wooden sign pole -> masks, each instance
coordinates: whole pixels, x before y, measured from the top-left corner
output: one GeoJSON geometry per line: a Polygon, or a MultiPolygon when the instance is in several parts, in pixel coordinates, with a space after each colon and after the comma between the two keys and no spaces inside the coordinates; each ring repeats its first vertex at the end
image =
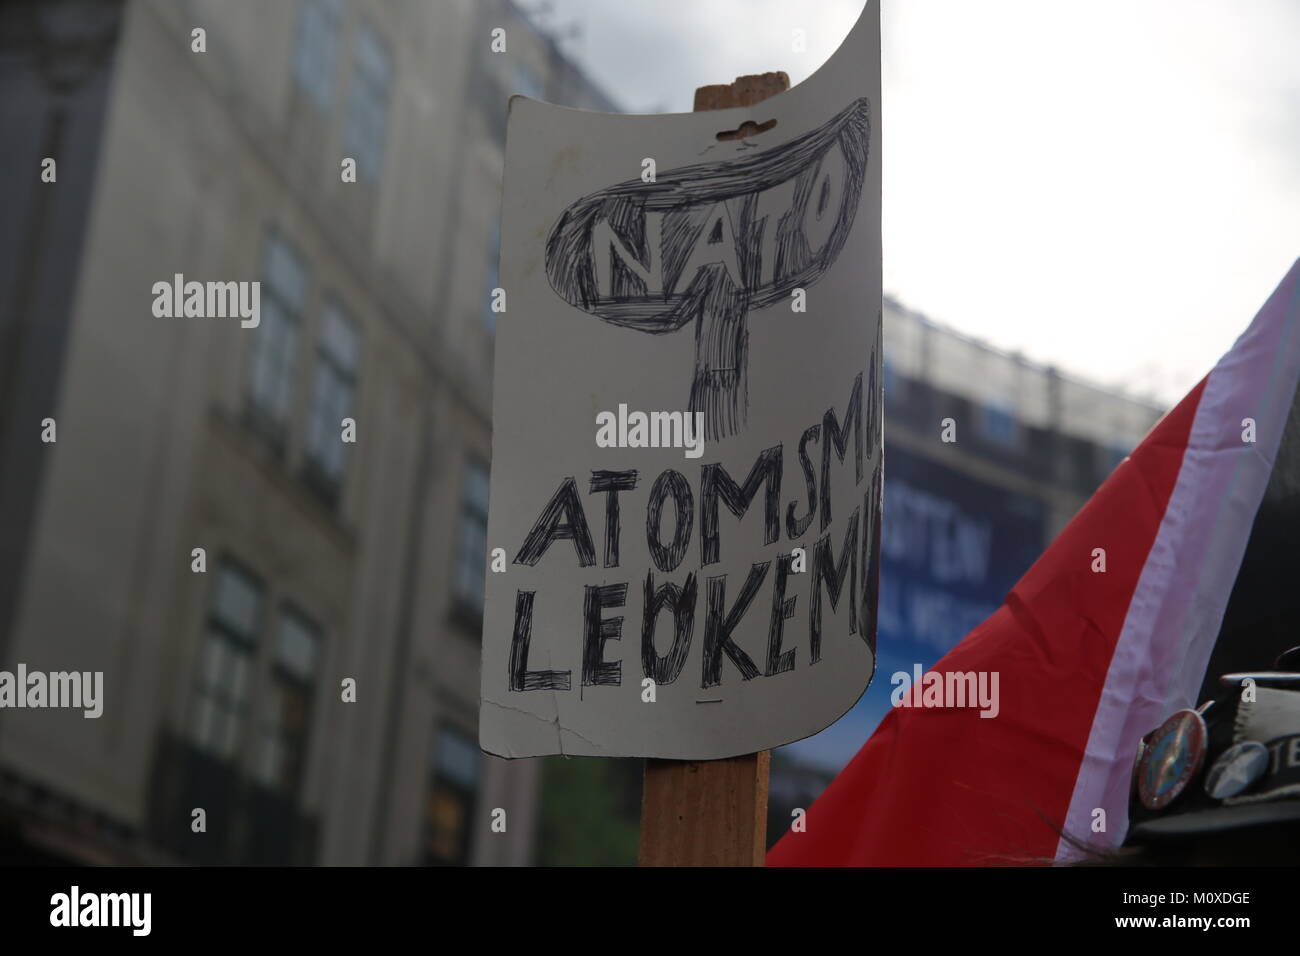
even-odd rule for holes
{"type": "MultiPolygon", "coordinates": [[[[765,857],[770,751],[710,761],[646,760],[645,765],[639,860],[641,866],[763,866],[765,857]]],[[[699,87],[695,94],[694,111],[750,106],[789,88],[789,77],[783,71],[739,77],[734,83],[699,87]]],[[[766,118],[754,116],[753,123],[762,125],[766,118]]],[[[743,125],[737,138],[748,134],[743,125]]]]}
{"type": "Polygon", "coordinates": [[[646,760],[645,768],[639,863],[643,866],[763,866],[766,849],[766,825],[770,750],[721,760],[707,761],[646,760]]]}

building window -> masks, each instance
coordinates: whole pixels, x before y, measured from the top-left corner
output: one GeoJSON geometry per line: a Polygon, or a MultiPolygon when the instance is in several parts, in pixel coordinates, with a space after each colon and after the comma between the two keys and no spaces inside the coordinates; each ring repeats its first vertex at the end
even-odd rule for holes
{"type": "Polygon", "coordinates": [[[438,733],[431,759],[431,782],[427,807],[425,865],[464,865],[469,861],[471,822],[480,773],[480,752],[475,742],[465,734],[450,728],[444,728],[438,733]]]}
{"type": "Polygon", "coordinates": [[[296,82],[322,110],[328,110],[332,102],[343,11],[342,0],[303,0],[300,11],[294,69],[296,82]]]}
{"type": "Polygon", "coordinates": [[[223,562],[216,574],[213,600],[203,645],[196,687],[193,734],[198,747],[227,761],[234,755],[246,714],[262,606],[262,585],[251,576],[228,562],[223,562]]]}
{"type": "Polygon", "coordinates": [[[251,409],[256,420],[270,430],[272,436],[282,445],[291,405],[299,332],[307,297],[308,275],[300,257],[286,241],[274,234],[267,239],[265,256],[261,321],[253,333],[248,390],[251,409]]]}
{"type": "Polygon", "coordinates": [[[382,160],[392,79],[392,67],[390,55],[383,41],[372,27],[367,24],[359,32],[349,106],[344,136],[345,154],[357,160],[358,177],[372,181],[378,178],[379,168],[382,160]]]}
{"type": "Polygon", "coordinates": [[[255,768],[258,779],[265,784],[286,794],[295,794],[301,783],[306,756],[312,699],[321,632],[305,617],[287,606],[280,612],[268,705],[263,717],[259,751],[255,768]]]}
{"type": "Polygon", "coordinates": [[[979,421],[981,434],[992,443],[1008,448],[1017,448],[1020,436],[1019,425],[1014,410],[1004,405],[986,404],[981,407],[979,421]]]}
{"type": "Polygon", "coordinates": [[[456,569],[456,598],[461,610],[476,620],[481,619],[485,595],[485,576],[486,572],[489,477],[488,469],[479,462],[470,462],[465,469],[462,493],[456,569]]]}
{"type": "Polygon", "coordinates": [[[326,306],[320,338],[306,449],[308,478],[333,500],[342,482],[344,467],[344,444],[342,440],[342,420],[352,414],[359,355],[359,340],[355,325],[346,317],[338,303],[330,301],[326,306]]]}
{"type": "Polygon", "coordinates": [[[500,286],[500,227],[499,222],[493,222],[487,250],[488,264],[487,297],[487,305],[484,312],[484,325],[490,333],[495,334],[496,329],[497,313],[493,309],[493,291],[500,286]]]}

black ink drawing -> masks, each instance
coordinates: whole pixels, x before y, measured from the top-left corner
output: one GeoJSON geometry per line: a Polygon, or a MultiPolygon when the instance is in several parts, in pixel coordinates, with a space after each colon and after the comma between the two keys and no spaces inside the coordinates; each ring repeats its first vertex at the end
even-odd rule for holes
{"type": "Polygon", "coordinates": [[[870,149],[870,104],[860,98],[820,128],[786,143],[740,160],[695,164],[666,172],[650,183],[633,179],[579,200],[566,210],[551,231],[546,246],[546,269],[551,286],[568,302],[613,324],[653,334],[665,334],[695,323],[696,357],[688,411],[702,412],[709,441],[735,434],[745,426],[747,410],[748,311],[789,299],[793,289],[811,287],[832,264],[848,237],[858,205],[870,149]]]}

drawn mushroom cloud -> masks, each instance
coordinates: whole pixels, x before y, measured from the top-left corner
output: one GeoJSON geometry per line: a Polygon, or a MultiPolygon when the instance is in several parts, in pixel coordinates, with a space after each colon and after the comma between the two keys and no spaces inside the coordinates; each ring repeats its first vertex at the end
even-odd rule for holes
{"type": "Polygon", "coordinates": [[[567,302],[612,324],[656,335],[674,332],[693,322],[696,336],[695,365],[687,411],[704,413],[705,437],[711,441],[739,433],[747,422],[748,311],[789,299],[793,290],[810,288],[831,266],[850,232],[858,206],[870,149],[870,103],[859,98],[823,125],[792,140],[739,159],[690,165],[660,174],[653,183],[632,179],[576,201],[556,221],[546,243],[546,272],[552,288],[567,302]]]}

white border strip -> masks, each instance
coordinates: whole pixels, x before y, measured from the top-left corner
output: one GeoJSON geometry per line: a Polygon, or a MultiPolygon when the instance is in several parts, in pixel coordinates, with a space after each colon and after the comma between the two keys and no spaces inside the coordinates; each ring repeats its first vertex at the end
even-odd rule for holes
{"type": "MultiPolygon", "coordinates": [[[[1104,845],[1119,845],[1127,832],[1131,773],[1138,740],[1178,709],[1194,705],[1272,468],[1300,377],[1300,264],[1298,260],[1247,330],[1210,373],[1198,405],[1175,487],[1137,584],[1109,668],[1075,784],[1063,831],[1071,837],[1104,845]],[[1256,420],[1256,444],[1241,446],[1241,421],[1248,416],[1256,420]],[[1106,832],[1092,833],[1094,809],[1106,810],[1106,832]]],[[[1074,859],[1079,852],[1063,837],[1058,843],[1056,860],[1074,859]]]]}

